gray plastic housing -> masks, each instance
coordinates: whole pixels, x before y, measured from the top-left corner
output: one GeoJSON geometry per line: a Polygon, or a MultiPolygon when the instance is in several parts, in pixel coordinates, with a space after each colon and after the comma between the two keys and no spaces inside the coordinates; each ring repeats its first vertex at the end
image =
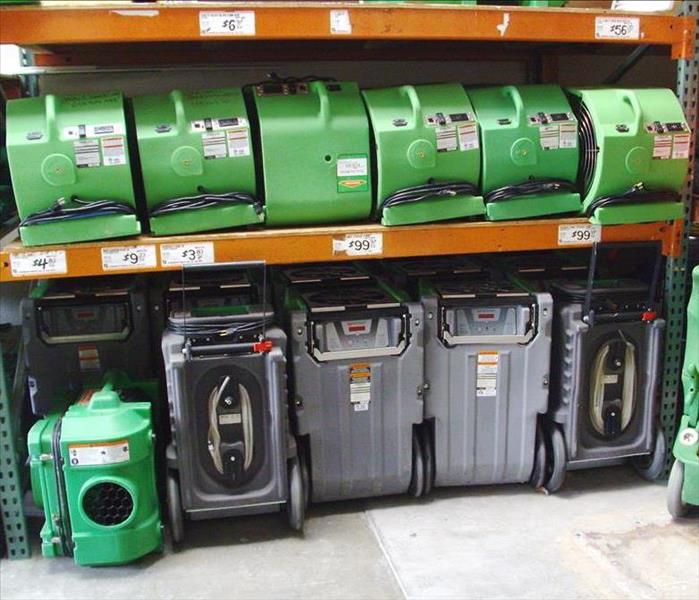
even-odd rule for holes
{"type": "Polygon", "coordinates": [[[592,328],[582,320],[583,304],[574,302],[559,302],[554,321],[554,336],[552,374],[552,398],[549,414],[551,419],[562,426],[566,447],[568,470],[603,466],[622,458],[652,453],[654,447],[655,419],[657,411],[657,393],[665,321],[661,319],[651,321],[597,322],[592,328]],[[612,439],[604,439],[595,433],[590,425],[588,414],[591,369],[599,346],[619,331],[636,347],[637,374],[635,408],[631,421],[621,435],[612,439]]]}
{"type": "MultiPolygon", "coordinates": [[[[318,502],[405,493],[411,483],[413,426],[423,421],[423,309],[419,303],[403,303],[409,312],[410,334],[402,351],[396,355],[392,347],[382,356],[368,356],[366,347],[357,350],[355,358],[333,358],[330,354],[317,359],[309,352],[308,335],[313,329],[308,322],[315,316],[303,310],[293,310],[290,314],[290,348],[294,394],[293,403],[299,436],[308,436],[310,453],[312,500],[318,502]],[[351,388],[351,374],[368,369],[370,374],[369,402],[360,402],[367,388],[351,388]]],[[[368,328],[374,333],[392,328],[377,327],[375,322],[392,318],[380,309],[368,309],[350,317],[339,312],[332,316],[334,321],[351,320],[355,321],[370,320],[375,324],[368,328]]]]}
{"type": "MultiPolygon", "coordinates": [[[[548,402],[548,388],[553,310],[553,301],[549,293],[531,294],[531,310],[513,309],[518,318],[533,317],[531,335],[511,335],[517,331],[522,334],[521,322],[515,331],[511,330],[511,323],[496,319],[494,327],[503,328],[500,336],[494,331],[473,331],[470,335],[454,336],[460,343],[447,345],[440,330],[441,301],[436,293],[427,293],[423,298],[426,320],[425,343],[425,367],[429,387],[425,395],[425,418],[434,421],[435,486],[457,486],[524,482],[529,479],[533,468],[538,415],[546,413],[548,402]],[[518,342],[517,337],[529,341],[518,342]]],[[[463,299],[463,308],[489,310],[489,298],[463,299]]]]}
{"type": "Polygon", "coordinates": [[[287,459],[295,456],[296,446],[289,434],[286,381],[286,337],[284,332],[275,326],[266,330],[265,338],[273,342],[273,348],[267,353],[227,354],[194,357],[188,360],[183,352],[184,337],[166,329],[161,340],[165,368],[172,435],[172,442],[167,451],[168,466],[178,471],[182,508],[189,519],[196,520],[280,511],[287,498],[287,459]],[[239,486],[225,485],[204,466],[211,460],[206,447],[206,430],[202,426],[202,410],[208,415],[207,396],[197,393],[206,377],[210,377],[212,373],[224,373],[236,381],[244,381],[248,387],[256,386],[262,408],[263,441],[254,450],[262,453],[261,464],[253,478],[239,486]]]}
{"type": "MultiPolygon", "coordinates": [[[[27,375],[33,413],[37,415],[46,415],[61,407],[55,405],[63,398],[75,396],[89,383],[99,383],[103,374],[110,369],[124,370],[132,380],[148,379],[153,376],[151,357],[149,313],[145,290],[141,285],[133,284],[124,294],[111,296],[103,301],[77,296],[68,305],[64,299],[39,298],[29,297],[22,300],[21,306],[27,375]],[[127,315],[128,327],[120,333],[113,330],[123,315],[127,315]],[[42,319],[50,319],[52,334],[47,336],[41,325],[42,319]]],[[[79,290],[80,282],[76,281],[75,285],[79,290]]]]}

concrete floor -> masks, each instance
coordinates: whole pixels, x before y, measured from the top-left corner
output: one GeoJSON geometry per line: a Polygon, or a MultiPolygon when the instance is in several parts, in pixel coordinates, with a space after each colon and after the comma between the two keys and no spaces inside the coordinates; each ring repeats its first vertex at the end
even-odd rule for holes
{"type": "Polygon", "coordinates": [[[202,598],[425,598],[662,598],[698,600],[699,596],[699,518],[673,524],[665,509],[664,487],[641,481],[630,468],[623,467],[569,474],[562,493],[548,497],[524,485],[438,490],[422,502],[399,497],[312,507],[303,537],[290,533],[278,515],[187,524],[187,544],[178,552],[150,557],[132,566],[109,568],[79,568],[68,559],[44,559],[36,554],[31,560],[0,563],[0,597],[4,600],[22,599],[141,598],[197,599],[202,598]]]}

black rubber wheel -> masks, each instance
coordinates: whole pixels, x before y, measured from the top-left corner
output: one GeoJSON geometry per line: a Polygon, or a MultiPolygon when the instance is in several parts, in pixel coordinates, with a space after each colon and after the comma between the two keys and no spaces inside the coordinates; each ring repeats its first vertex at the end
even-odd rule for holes
{"type": "Polygon", "coordinates": [[[412,497],[418,498],[423,494],[424,488],[424,457],[418,435],[414,428],[412,438],[412,476],[408,492],[412,497]]]}
{"type": "Polygon", "coordinates": [[[529,480],[530,485],[536,489],[541,488],[544,484],[547,472],[546,470],[547,466],[546,445],[544,439],[542,427],[537,423],[537,428],[533,471],[529,480]]]}
{"type": "Polygon", "coordinates": [[[310,506],[311,488],[311,484],[310,471],[308,461],[305,453],[303,451],[299,456],[301,471],[304,494],[304,507],[306,510],[310,506]]]}
{"type": "Polygon", "coordinates": [[[304,489],[302,471],[298,457],[294,457],[288,461],[288,497],[286,509],[289,524],[292,529],[296,531],[301,531],[303,527],[305,515],[305,493],[304,489]]]}
{"type": "Polygon", "coordinates": [[[686,517],[689,511],[689,505],[682,501],[682,492],[684,481],[684,465],[680,460],[675,460],[670,473],[667,489],[667,507],[671,516],[675,519],[686,517]]]}
{"type": "Polygon", "coordinates": [[[168,472],[166,484],[167,488],[167,494],[169,521],[170,531],[173,543],[175,546],[181,543],[184,538],[184,521],[182,509],[178,479],[172,472],[168,472]]]}
{"type": "Polygon", "coordinates": [[[423,496],[428,495],[432,490],[434,483],[435,466],[434,461],[434,454],[431,430],[426,422],[421,428],[422,448],[424,460],[424,483],[423,496]]]}
{"type": "Polygon", "coordinates": [[[666,464],[667,454],[667,446],[664,433],[662,428],[658,427],[656,431],[654,447],[651,454],[632,458],[632,464],[641,477],[649,481],[654,481],[661,477],[666,464]]]}
{"type": "Polygon", "coordinates": [[[564,437],[562,432],[556,424],[551,424],[547,434],[548,446],[547,450],[548,456],[547,467],[546,471],[547,475],[546,480],[543,487],[550,493],[554,493],[560,489],[563,485],[566,473],[566,450],[564,437]]]}

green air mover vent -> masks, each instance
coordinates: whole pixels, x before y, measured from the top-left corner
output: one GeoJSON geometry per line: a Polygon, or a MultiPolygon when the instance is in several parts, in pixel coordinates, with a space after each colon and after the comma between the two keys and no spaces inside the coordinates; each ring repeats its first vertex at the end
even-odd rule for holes
{"type": "Polygon", "coordinates": [[[577,123],[569,103],[560,87],[553,85],[532,85],[474,89],[468,91],[481,128],[482,151],[481,187],[485,198],[487,217],[492,220],[516,219],[580,211],[580,199],[574,184],[576,180],[578,160],[578,144],[577,123]]]}
{"type": "Polygon", "coordinates": [[[668,89],[581,89],[570,90],[572,103],[580,123],[581,159],[579,177],[584,194],[583,208],[593,223],[607,224],[630,223],[680,218],[684,212],[678,194],[687,172],[690,140],[691,136],[680,105],[673,92],[668,89]]]}
{"type": "Polygon", "coordinates": [[[366,219],[370,216],[372,201],[370,174],[369,137],[368,118],[356,83],[295,80],[278,80],[253,86],[250,90],[257,112],[260,133],[267,225],[278,225],[339,222],[366,219]]]}
{"type": "Polygon", "coordinates": [[[479,132],[473,108],[461,84],[436,84],[438,85],[407,86],[365,91],[363,95],[370,117],[376,151],[377,187],[377,209],[385,226],[445,220],[484,214],[483,201],[477,190],[480,168],[479,132]]]}
{"type": "Polygon", "coordinates": [[[152,403],[157,398],[157,383],[152,381],[130,382],[122,372],[112,371],[105,376],[101,389],[85,389],[65,413],[54,413],[36,422],[28,433],[32,489],[36,504],[44,509],[46,519],[41,530],[43,556],[72,555],[76,563],[83,565],[105,565],[126,563],[160,548],[162,544],[162,529],[156,485],[154,459],[154,440],[151,415],[152,403]],[[147,402],[122,400],[133,396],[148,398],[147,402]]]}
{"type": "Polygon", "coordinates": [[[85,95],[33,97],[9,101],[7,105],[7,150],[17,206],[21,219],[20,235],[25,245],[60,243],[126,236],[140,233],[140,226],[135,213],[135,203],[127,143],[123,99],[119,92],[85,95]]]}
{"type": "Polygon", "coordinates": [[[142,174],[152,231],[156,236],[227,228],[260,223],[264,220],[262,207],[255,197],[255,170],[249,120],[240,88],[224,88],[195,92],[172,91],[168,94],[137,97],[133,102],[142,174]]]}

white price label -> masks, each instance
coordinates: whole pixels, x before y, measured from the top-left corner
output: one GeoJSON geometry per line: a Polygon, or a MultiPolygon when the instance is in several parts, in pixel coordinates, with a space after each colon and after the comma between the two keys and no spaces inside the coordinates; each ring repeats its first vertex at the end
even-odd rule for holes
{"type": "Polygon", "coordinates": [[[198,243],[166,244],[160,245],[161,266],[168,266],[188,264],[210,264],[215,262],[214,257],[214,246],[213,242],[200,242],[198,243]]]}
{"type": "Polygon", "coordinates": [[[560,225],[558,229],[558,245],[589,245],[601,241],[601,233],[602,229],[600,225],[588,224],[581,224],[577,225],[560,225]]]}
{"type": "Polygon", "coordinates": [[[101,249],[103,271],[107,271],[131,269],[142,269],[153,268],[157,266],[156,246],[152,245],[143,245],[141,246],[109,247],[101,249]]]}
{"type": "Polygon", "coordinates": [[[598,16],[595,21],[595,39],[640,39],[640,21],[638,17],[606,17],[598,16]]]}
{"type": "Polygon", "coordinates": [[[255,29],[255,13],[252,11],[239,11],[235,12],[199,12],[200,36],[254,36],[256,32],[255,29]]]}
{"type": "Polygon", "coordinates": [[[330,30],[331,34],[352,34],[352,28],[349,11],[347,10],[330,10],[330,30]]]}
{"type": "Polygon", "coordinates": [[[11,271],[13,277],[31,276],[45,274],[63,274],[67,273],[67,263],[65,251],[59,251],[24,252],[10,255],[11,271]]]}
{"type": "Polygon", "coordinates": [[[380,232],[370,234],[349,234],[342,238],[333,240],[333,254],[345,253],[349,256],[368,255],[381,255],[383,252],[383,236],[380,232]]]}

